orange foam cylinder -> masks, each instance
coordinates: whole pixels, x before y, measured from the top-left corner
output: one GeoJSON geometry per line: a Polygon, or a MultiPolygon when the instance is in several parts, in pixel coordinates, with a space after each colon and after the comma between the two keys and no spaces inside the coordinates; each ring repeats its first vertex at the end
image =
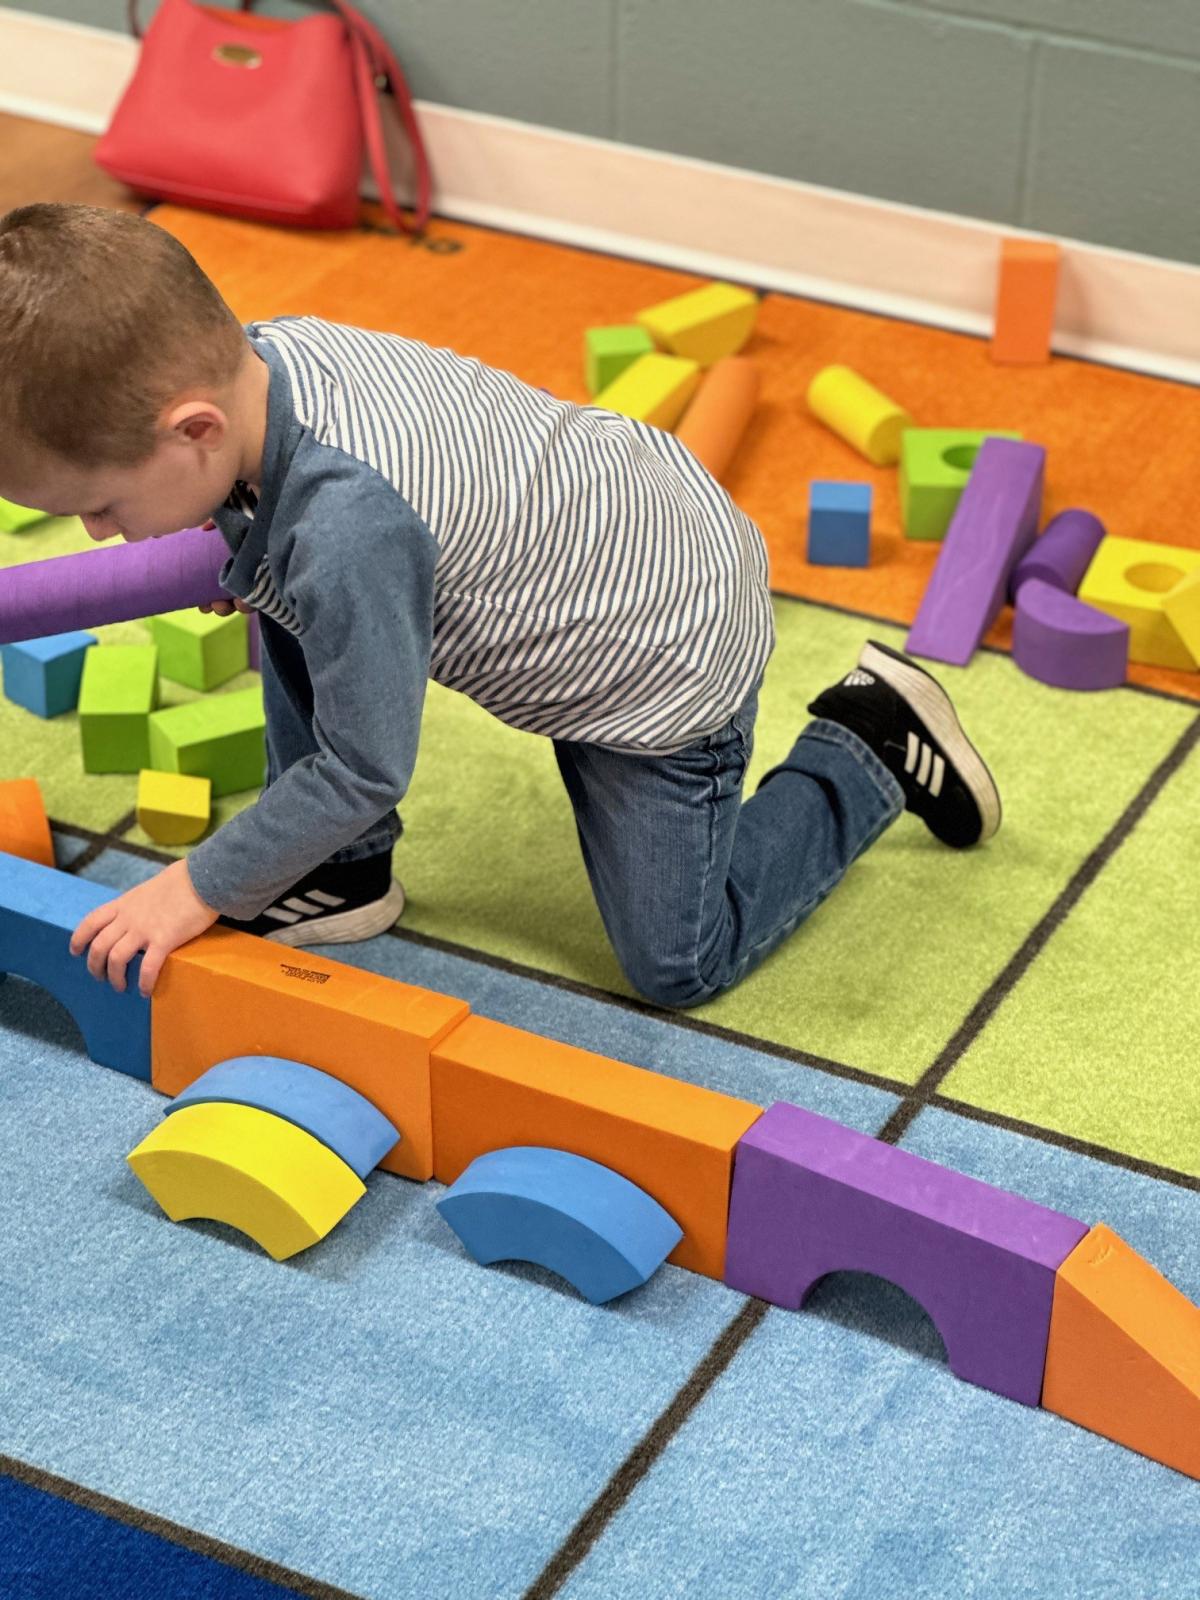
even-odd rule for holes
{"type": "Polygon", "coordinates": [[[20,778],[0,782],[0,851],[51,867],[55,866],[51,830],[38,783],[34,778],[20,778]]]}
{"type": "Polygon", "coordinates": [[[1049,359],[1054,320],[1060,262],[1060,246],[1050,241],[1007,239],[1002,241],[991,357],[997,364],[1030,365],[1045,363],[1049,359]]]}
{"type": "Polygon", "coordinates": [[[432,1048],[431,1059],[434,1131],[434,1177],[450,1185],[477,1156],[495,1149],[524,1144],[557,1148],[594,1160],[626,1177],[658,1201],[685,1232],[669,1261],[717,1279],[723,1274],[734,1149],[761,1114],[759,1106],[473,1015],[432,1048]]]}
{"type": "Polygon", "coordinates": [[[760,385],[758,367],[747,357],[731,356],[719,360],[710,368],[676,432],[676,436],[714,477],[721,480],[740,443],[757,403],[760,385]]]}

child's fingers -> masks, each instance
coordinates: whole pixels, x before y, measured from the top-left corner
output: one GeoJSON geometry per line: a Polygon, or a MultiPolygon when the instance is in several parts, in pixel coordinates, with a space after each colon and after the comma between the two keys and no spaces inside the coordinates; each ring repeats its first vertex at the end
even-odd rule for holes
{"type": "Polygon", "coordinates": [[[72,955],[78,956],[93,939],[98,932],[110,922],[115,914],[115,902],[108,902],[92,910],[78,924],[71,937],[69,948],[72,955]]]}
{"type": "Polygon", "coordinates": [[[147,948],[143,956],[139,977],[139,991],[145,997],[149,997],[155,986],[168,952],[164,947],[151,943],[147,948]]]}
{"type": "Polygon", "coordinates": [[[89,973],[99,981],[104,981],[107,977],[109,953],[125,930],[120,920],[115,917],[92,936],[87,955],[87,965],[89,973]]]}
{"type": "Polygon", "coordinates": [[[107,979],[116,992],[123,993],[126,987],[126,967],[141,948],[142,941],[135,933],[127,932],[116,940],[109,950],[106,966],[107,979]]]}

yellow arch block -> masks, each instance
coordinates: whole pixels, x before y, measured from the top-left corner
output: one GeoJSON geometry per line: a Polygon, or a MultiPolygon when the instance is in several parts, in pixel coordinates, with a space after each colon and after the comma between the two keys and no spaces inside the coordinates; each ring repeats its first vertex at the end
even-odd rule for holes
{"type": "Polygon", "coordinates": [[[714,283],[643,310],[637,314],[636,322],[648,331],[659,348],[696,361],[704,368],[739,351],[754,329],[759,299],[752,291],[723,283],[714,283]]]}
{"type": "MultiPolygon", "coordinates": [[[[1166,544],[1108,536],[1101,543],[1078,589],[1079,599],[1130,626],[1129,660],[1183,670],[1194,670],[1197,663],[1173,623],[1166,604],[1168,597],[1179,591],[1185,579],[1200,568],[1200,552],[1166,544]]],[[[1175,601],[1181,614],[1187,606],[1175,601]]]]}
{"type": "Polygon", "coordinates": [[[201,1217],[223,1222],[250,1236],[277,1261],[287,1258],[323,1239],[366,1191],[362,1182],[346,1163],[306,1131],[270,1113],[237,1104],[203,1103],[183,1108],[167,1117],[126,1157],[132,1169],[172,1221],[201,1217]]]}

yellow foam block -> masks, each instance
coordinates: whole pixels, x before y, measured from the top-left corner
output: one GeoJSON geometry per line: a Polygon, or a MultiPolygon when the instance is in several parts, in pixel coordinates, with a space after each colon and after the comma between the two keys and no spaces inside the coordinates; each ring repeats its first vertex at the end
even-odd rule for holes
{"type": "Polygon", "coordinates": [[[899,460],[903,433],[914,424],[904,409],[850,368],[835,364],[822,369],[810,382],[806,403],[816,416],[875,465],[894,465],[899,460]]]}
{"type": "Polygon", "coordinates": [[[640,356],[595,398],[594,404],[664,430],[670,430],[682,415],[700,383],[700,367],[696,361],[656,352],[640,356]]]}
{"type": "Polygon", "coordinates": [[[1146,541],[1107,537],[1101,542],[1078,590],[1080,600],[1130,625],[1130,661],[1184,670],[1195,669],[1196,662],[1165,608],[1166,597],[1200,567],[1200,551],[1146,541]]]}
{"type": "Polygon", "coordinates": [[[1163,604],[1168,619],[1198,667],[1200,667],[1200,566],[1164,595],[1163,604]]]}
{"type": "Polygon", "coordinates": [[[211,782],[210,778],[142,769],[139,774],[137,797],[137,817],[139,825],[150,837],[163,844],[183,844],[199,839],[211,821],[211,782]]]}
{"type": "Polygon", "coordinates": [[[201,1217],[226,1223],[252,1238],[277,1261],[293,1255],[323,1239],[367,1190],[350,1166],[309,1133],[284,1119],[258,1109],[230,1103],[203,1103],[182,1108],[166,1118],[127,1156],[128,1164],[172,1221],[201,1217]]]}
{"type": "Polygon", "coordinates": [[[636,322],[650,333],[659,347],[679,356],[687,357],[707,366],[740,350],[753,330],[758,308],[758,298],[752,291],[724,283],[714,283],[643,310],[636,315],[636,322]]]}

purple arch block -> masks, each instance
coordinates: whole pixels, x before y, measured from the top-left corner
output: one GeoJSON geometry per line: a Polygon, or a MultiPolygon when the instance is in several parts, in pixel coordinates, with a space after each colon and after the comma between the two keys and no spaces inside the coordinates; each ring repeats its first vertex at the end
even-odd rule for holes
{"type": "Polygon", "coordinates": [[[1106,532],[1101,520],[1086,510],[1070,509],[1060,513],[1052,519],[1014,569],[1009,590],[1010,599],[1014,600],[1023,584],[1032,579],[1038,579],[1058,589],[1075,594],[1106,532]]]}
{"type": "Polygon", "coordinates": [[[1129,626],[1041,579],[1032,577],[1023,583],[1016,602],[1012,643],[1012,658],[1024,673],[1050,686],[1076,690],[1099,690],[1121,686],[1126,680],[1130,637],[1129,626]]]}
{"type": "Polygon", "coordinates": [[[775,1103],[740,1141],[736,1153],[724,1281],[733,1288],[797,1310],[819,1280],[830,1272],[850,1269],[880,1276],[903,1288],[926,1310],[941,1334],[952,1370],[961,1378],[1029,1405],[1039,1405],[1056,1271],[1089,1229],[1081,1222],[943,1167],[790,1104],[775,1103]]]}

